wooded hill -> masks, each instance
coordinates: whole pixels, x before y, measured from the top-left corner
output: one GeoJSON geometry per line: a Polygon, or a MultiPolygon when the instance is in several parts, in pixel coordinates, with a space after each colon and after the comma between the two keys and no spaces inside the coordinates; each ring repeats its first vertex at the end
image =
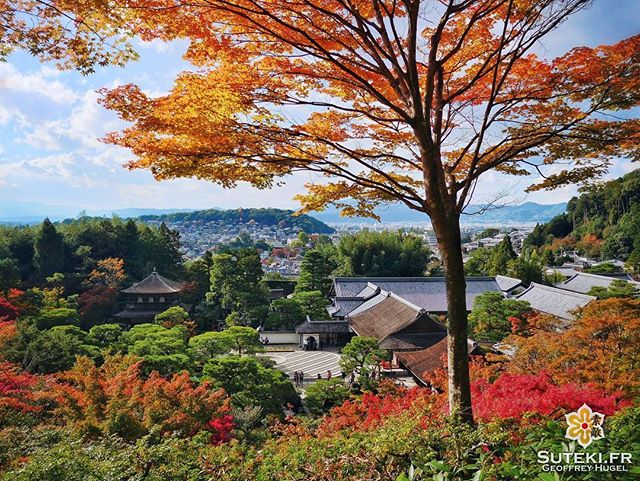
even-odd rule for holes
{"type": "Polygon", "coordinates": [[[253,223],[265,226],[277,226],[281,228],[297,228],[309,234],[314,233],[329,234],[335,232],[333,228],[322,222],[310,216],[304,214],[298,216],[294,215],[294,211],[271,208],[250,208],[246,209],[223,210],[213,209],[158,215],[143,215],[138,218],[143,221],[188,222],[221,222],[226,224],[253,223]]]}
{"type": "Polygon", "coordinates": [[[555,217],[547,223],[538,225],[526,240],[526,244],[537,247],[553,243],[555,239],[568,238],[569,244],[574,241],[578,249],[595,258],[623,260],[629,262],[637,262],[640,258],[640,168],[617,179],[586,188],[580,196],[572,198],[567,205],[566,212],[555,217]]]}

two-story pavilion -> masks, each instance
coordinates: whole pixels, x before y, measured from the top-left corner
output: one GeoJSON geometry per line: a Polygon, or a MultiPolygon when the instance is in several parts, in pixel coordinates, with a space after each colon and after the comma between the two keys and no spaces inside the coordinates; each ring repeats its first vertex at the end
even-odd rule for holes
{"type": "Polygon", "coordinates": [[[180,293],[185,285],[162,276],[154,270],[152,273],[141,281],[122,291],[126,296],[126,306],[124,310],[116,314],[115,317],[124,323],[131,324],[138,324],[152,322],[155,316],[159,313],[164,311],[170,307],[178,305],[180,293]]]}

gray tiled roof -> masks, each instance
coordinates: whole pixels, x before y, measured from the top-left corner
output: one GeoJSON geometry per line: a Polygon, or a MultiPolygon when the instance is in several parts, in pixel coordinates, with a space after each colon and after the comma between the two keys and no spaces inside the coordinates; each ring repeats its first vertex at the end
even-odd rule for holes
{"type": "Polygon", "coordinates": [[[500,275],[496,275],[495,279],[498,285],[503,292],[507,292],[513,289],[522,285],[522,281],[519,279],[500,275]]]}
{"type": "Polygon", "coordinates": [[[163,277],[154,270],[151,274],[139,282],[134,284],[130,287],[123,290],[124,293],[137,294],[166,294],[179,292],[184,288],[184,284],[163,277]]]}
{"type": "Polygon", "coordinates": [[[550,274],[556,272],[566,277],[570,277],[574,275],[578,272],[575,268],[571,267],[555,266],[557,267],[550,267],[546,269],[546,273],[550,274]]]}
{"type": "Polygon", "coordinates": [[[344,317],[355,309],[363,303],[363,298],[334,298],[334,306],[329,306],[328,311],[331,316],[336,317],[344,317]]]}
{"type": "Polygon", "coordinates": [[[591,296],[573,292],[559,288],[533,283],[527,289],[516,297],[516,299],[529,302],[532,308],[540,312],[553,315],[562,319],[569,320],[575,319],[573,311],[583,307],[596,298],[591,296]]]}
{"type": "MultiPolygon", "coordinates": [[[[616,279],[611,277],[581,272],[577,272],[570,278],[563,282],[556,284],[556,287],[574,292],[586,294],[594,287],[607,287],[616,279]]],[[[627,281],[633,284],[640,288],[640,283],[633,281],[627,281]]]]}
{"type": "MultiPolygon", "coordinates": [[[[370,296],[374,291],[373,286],[394,294],[420,308],[433,313],[443,313],[447,311],[446,288],[444,278],[440,277],[372,278],[339,278],[334,279],[334,291],[336,295],[334,302],[335,306],[339,308],[340,314],[333,314],[344,316],[350,312],[368,299],[364,296],[370,296]],[[353,302],[360,298],[360,303],[353,302]]],[[[467,309],[471,309],[477,296],[488,291],[503,292],[494,277],[466,277],[467,286],[466,293],[467,309]]]]}
{"type": "Polygon", "coordinates": [[[296,326],[295,331],[299,334],[308,334],[331,333],[348,333],[353,332],[347,321],[343,320],[339,321],[315,321],[307,319],[306,321],[296,326]]]}

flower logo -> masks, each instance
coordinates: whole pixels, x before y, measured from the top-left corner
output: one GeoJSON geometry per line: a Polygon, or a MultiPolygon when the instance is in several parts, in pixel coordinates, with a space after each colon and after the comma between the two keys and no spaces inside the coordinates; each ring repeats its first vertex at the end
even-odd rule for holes
{"type": "Polygon", "coordinates": [[[577,411],[565,415],[568,426],[565,435],[567,439],[575,440],[584,448],[588,447],[592,441],[604,438],[604,433],[603,426],[605,415],[594,411],[584,403],[577,411]]]}

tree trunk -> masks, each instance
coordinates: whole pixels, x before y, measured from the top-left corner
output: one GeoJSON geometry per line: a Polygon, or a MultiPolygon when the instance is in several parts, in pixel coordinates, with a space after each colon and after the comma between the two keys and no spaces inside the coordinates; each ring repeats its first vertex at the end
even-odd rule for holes
{"type": "Polygon", "coordinates": [[[448,393],[450,414],[460,416],[463,421],[473,423],[470,386],[467,335],[468,328],[466,298],[466,286],[462,253],[459,217],[459,213],[431,212],[431,218],[445,272],[448,314],[447,322],[448,334],[448,393]]]}

